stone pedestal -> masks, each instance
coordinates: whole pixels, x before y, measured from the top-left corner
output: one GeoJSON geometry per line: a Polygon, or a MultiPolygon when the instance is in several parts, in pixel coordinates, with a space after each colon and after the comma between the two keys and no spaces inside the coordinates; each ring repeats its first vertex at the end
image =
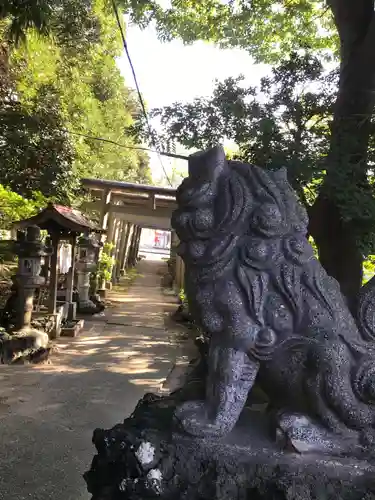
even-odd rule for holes
{"type": "Polygon", "coordinates": [[[262,410],[246,410],[232,433],[221,439],[196,439],[173,431],[173,414],[176,404],[175,397],[161,398],[147,394],[139,403],[133,415],[110,430],[96,429],[93,439],[97,452],[90,471],[84,475],[93,500],[109,500],[154,498],[180,500],[236,500],[240,499],[273,500],[311,500],[316,499],[367,500],[375,496],[375,461],[358,458],[336,457],[326,455],[306,454],[302,455],[282,450],[268,434],[267,419],[262,410]]]}
{"type": "Polygon", "coordinates": [[[90,279],[90,270],[82,269],[84,270],[77,270],[77,285],[79,296],[79,312],[96,312],[96,305],[91,301],[89,297],[90,279]]]}
{"type": "Polygon", "coordinates": [[[49,256],[53,250],[48,246],[44,245],[41,239],[40,229],[35,226],[27,227],[27,232],[17,232],[17,239],[14,243],[14,251],[18,257],[18,269],[14,278],[17,310],[16,313],[16,329],[6,341],[2,343],[2,358],[3,362],[13,362],[19,359],[29,357],[38,351],[46,349],[49,341],[48,334],[32,327],[31,323],[33,307],[33,301],[35,289],[41,286],[45,283],[45,278],[40,275],[41,271],[41,261],[42,257],[49,256]]]}

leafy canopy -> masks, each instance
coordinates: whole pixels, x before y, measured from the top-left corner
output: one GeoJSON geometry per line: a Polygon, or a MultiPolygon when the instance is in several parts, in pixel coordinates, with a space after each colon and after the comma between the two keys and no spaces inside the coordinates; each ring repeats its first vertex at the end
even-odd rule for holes
{"type": "MultiPolygon", "coordinates": [[[[274,68],[270,76],[261,80],[258,87],[245,86],[244,77],[229,78],[222,82],[217,82],[211,98],[196,98],[192,103],[178,103],[152,111],[152,116],[160,121],[163,132],[160,138],[163,149],[172,150],[177,142],[188,148],[204,149],[214,144],[230,140],[236,147],[235,156],[249,162],[269,168],[278,168],[283,165],[287,166],[289,179],[307,204],[311,203],[315,197],[316,186],[320,184],[325,170],[324,160],[329,150],[329,125],[332,115],[335,88],[337,80],[337,71],[327,72],[318,58],[311,55],[300,56],[295,53],[274,68]]],[[[141,123],[144,137],[147,138],[147,128],[141,123]]]]}
{"type": "Polygon", "coordinates": [[[47,196],[53,196],[65,203],[69,203],[76,198],[80,176],[97,177],[146,182],[150,181],[149,160],[145,153],[121,148],[113,144],[95,139],[103,138],[126,145],[135,146],[138,141],[128,131],[139,111],[137,99],[125,85],[114,59],[122,53],[122,45],[113,14],[104,0],[67,0],[59,2],[42,2],[45,9],[43,29],[41,23],[32,22],[34,11],[30,0],[28,14],[29,22],[24,25],[23,37],[27,37],[27,44],[21,43],[16,48],[8,42],[9,35],[19,30],[23,20],[14,15],[23,2],[5,2],[0,13],[5,16],[5,5],[12,6],[8,11],[7,18],[2,24],[1,38],[3,42],[4,51],[0,56],[0,70],[4,69],[0,79],[0,134],[1,162],[0,182],[21,194],[29,197],[34,190],[39,190],[47,196]],[[29,26],[38,27],[38,32],[29,26]]]}
{"type": "Polygon", "coordinates": [[[33,193],[33,198],[29,199],[24,198],[0,184],[0,230],[9,229],[13,221],[25,219],[33,216],[46,206],[48,200],[39,193],[33,193]]]}
{"type": "Polygon", "coordinates": [[[246,48],[256,61],[269,62],[279,61],[281,55],[288,54],[295,49],[297,40],[300,48],[319,50],[326,53],[327,49],[337,50],[337,37],[333,27],[332,18],[324,2],[316,0],[195,0],[171,0],[166,7],[161,7],[167,2],[128,0],[119,0],[119,3],[130,16],[131,20],[142,27],[155,23],[159,37],[163,42],[178,38],[187,43],[197,40],[202,40],[216,43],[223,47],[235,47],[246,48]]]}

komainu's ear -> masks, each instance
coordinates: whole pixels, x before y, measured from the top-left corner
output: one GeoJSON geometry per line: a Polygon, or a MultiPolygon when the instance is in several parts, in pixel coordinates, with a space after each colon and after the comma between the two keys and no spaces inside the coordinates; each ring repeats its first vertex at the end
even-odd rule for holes
{"type": "Polygon", "coordinates": [[[208,150],[195,153],[189,156],[189,161],[188,168],[190,177],[200,183],[211,182],[215,180],[224,170],[228,168],[224,150],[222,146],[216,146],[208,150]]]}

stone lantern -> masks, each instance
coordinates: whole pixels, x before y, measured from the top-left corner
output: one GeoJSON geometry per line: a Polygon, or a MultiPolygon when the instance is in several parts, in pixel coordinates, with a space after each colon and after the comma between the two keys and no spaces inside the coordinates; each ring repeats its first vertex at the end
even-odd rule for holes
{"type": "Polygon", "coordinates": [[[42,258],[51,255],[52,248],[44,244],[41,239],[41,232],[39,227],[35,226],[28,226],[26,233],[17,230],[17,239],[14,243],[14,251],[18,258],[18,269],[15,278],[15,283],[17,287],[18,297],[18,305],[16,327],[19,332],[31,330],[31,319],[33,307],[33,300],[35,289],[45,284],[45,277],[40,275],[42,264],[42,258]]]}
{"type": "Polygon", "coordinates": [[[78,304],[78,311],[82,313],[93,313],[97,312],[97,305],[89,299],[90,279],[90,273],[96,270],[97,264],[97,250],[99,246],[97,242],[87,236],[81,236],[78,241],[78,261],[76,266],[77,276],[77,285],[79,297],[78,304]]]}

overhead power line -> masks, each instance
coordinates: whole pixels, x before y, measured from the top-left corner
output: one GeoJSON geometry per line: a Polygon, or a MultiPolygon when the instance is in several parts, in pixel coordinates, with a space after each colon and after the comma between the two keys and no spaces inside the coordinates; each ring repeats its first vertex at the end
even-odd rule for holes
{"type": "Polygon", "coordinates": [[[169,184],[172,186],[171,181],[166,171],[156,144],[154,138],[151,126],[149,121],[148,116],[142,95],[140,89],[135,71],[128,48],[119,14],[117,6],[115,0],[112,0],[112,3],[116,19],[121,36],[125,52],[127,56],[132,73],[138,96],[146,123],[148,129],[150,140],[158,155],[159,161],[163,170],[165,176],[169,184]]]}
{"type": "Polygon", "coordinates": [[[146,147],[138,146],[131,146],[122,144],[110,139],[94,136],[89,135],[82,133],[76,132],[66,129],[58,129],[64,132],[73,135],[75,135],[87,138],[87,139],[99,141],[115,145],[122,148],[127,149],[144,151],[172,158],[185,160],[188,161],[189,157],[187,156],[166,152],[157,151],[146,147]]]}

